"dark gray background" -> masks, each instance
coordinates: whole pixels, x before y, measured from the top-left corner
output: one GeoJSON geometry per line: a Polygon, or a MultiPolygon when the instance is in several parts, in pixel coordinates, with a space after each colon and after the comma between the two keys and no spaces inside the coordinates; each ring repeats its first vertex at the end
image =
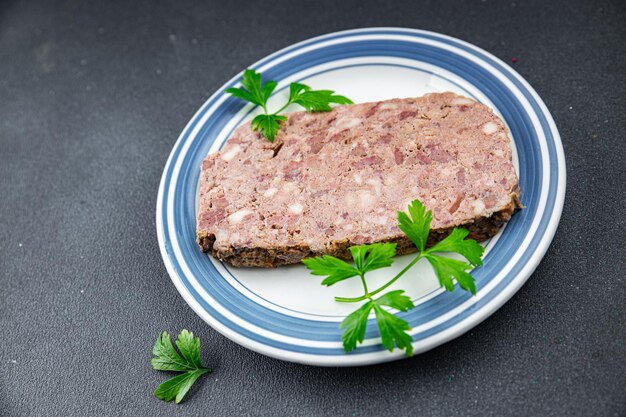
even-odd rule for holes
{"type": "Polygon", "coordinates": [[[396,2],[353,1],[181,2],[89,2],[79,1],[0,2],[0,415],[5,416],[309,415],[368,416],[396,415],[487,416],[615,416],[626,415],[625,238],[626,22],[625,6],[619,2],[470,1],[396,2]],[[154,212],[159,179],[168,154],[187,121],[215,89],[246,66],[276,50],[312,36],[343,29],[384,25],[411,27],[441,32],[476,44],[512,64],[538,91],[555,117],[563,139],[568,169],[567,196],[559,230],[542,263],[527,283],[503,308],[469,333],[430,352],[396,363],[353,369],[323,369],[271,360],[228,341],[199,319],[177,293],[164,268],[157,245],[154,212]],[[203,360],[216,371],[196,384],[184,405],[166,404],[153,397],[152,390],[168,376],[150,369],[151,347],[162,329],[176,334],[186,327],[202,338],[203,360]]]}

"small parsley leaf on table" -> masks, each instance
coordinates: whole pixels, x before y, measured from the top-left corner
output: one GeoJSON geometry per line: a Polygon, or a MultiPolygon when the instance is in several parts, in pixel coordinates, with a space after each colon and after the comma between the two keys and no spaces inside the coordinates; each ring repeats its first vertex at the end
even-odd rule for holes
{"type": "Polygon", "coordinates": [[[174,377],[159,385],[157,389],[154,391],[154,395],[158,398],[164,401],[169,402],[175,399],[176,404],[181,403],[188,391],[200,376],[211,371],[206,369],[199,369],[197,370],[191,370],[174,377]]]}
{"type": "Polygon", "coordinates": [[[199,377],[212,371],[211,369],[203,366],[200,357],[200,340],[187,330],[182,330],[176,341],[176,345],[180,353],[175,349],[171,341],[170,335],[166,332],[162,332],[157,339],[153,348],[153,352],[154,356],[151,361],[153,369],[163,371],[175,371],[183,373],[168,380],[158,386],[154,393],[157,398],[168,402],[175,399],[176,403],[180,403],[188,392],[191,387],[199,377]]]}

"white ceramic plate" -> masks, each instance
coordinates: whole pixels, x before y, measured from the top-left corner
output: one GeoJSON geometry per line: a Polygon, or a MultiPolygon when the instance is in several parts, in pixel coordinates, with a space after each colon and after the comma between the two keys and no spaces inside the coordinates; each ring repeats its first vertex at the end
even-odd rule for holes
{"type": "MultiPolygon", "coordinates": [[[[398,28],[371,28],[334,33],[302,42],[279,51],[250,66],[280,83],[270,102],[270,107],[286,98],[285,88],[291,81],[301,81],[315,88],[333,89],[357,102],[417,96],[430,92],[451,91],[471,97],[493,108],[506,122],[511,132],[515,166],[518,171],[524,207],[498,235],[488,242],[483,266],[473,270],[478,292],[474,297],[463,291],[449,293],[439,289],[437,279],[426,264],[419,264],[416,270],[392,287],[405,289],[413,298],[417,308],[399,315],[410,323],[415,353],[423,352],[462,334],[492,314],[520,288],[537,266],[551,242],[561,214],[565,191],[565,162],[560,138],[552,117],[538,95],[522,77],[494,56],[468,43],[436,33],[398,28]]],[[[360,296],[360,282],[348,280],[329,288],[320,286],[321,278],[313,276],[301,265],[268,270],[232,268],[200,252],[195,241],[196,198],[201,162],[208,153],[218,150],[236,127],[249,121],[258,110],[224,93],[224,89],[237,84],[242,74],[237,74],[211,97],[196,113],[178,139],[165,167],[159,190],[156,215],[159,244],[166,267],[176,287],[190,306],[215,329],[236,342],[258,352],[288,361],[327,366],[348,366],[378,363],[405,357],[402,351],[387,352],[382,345],[373,319],[369,322],[365,343],[349,354],[342,351],[339,323],[355,306],[333,302],[333,296],[360,296]]],[[[399,257],[392,268],[372,274],[372,280],[380,282],[403,267],[411,258],[399,257]]]]}

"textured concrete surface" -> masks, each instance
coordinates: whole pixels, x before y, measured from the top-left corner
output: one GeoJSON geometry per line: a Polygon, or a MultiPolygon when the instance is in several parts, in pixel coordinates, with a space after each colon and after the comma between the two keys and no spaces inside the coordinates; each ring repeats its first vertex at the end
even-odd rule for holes
{"type": "Polygon", "coordinates": [[[9,1],[0,2],[0,331],[0,416],[154,416],[158,415],[371,416],[395,415],[444,416],[622,416],[626,414],[625,286],[626,254],[626,154],[623,147],[626,123],[626,7],[618,1],[488,1],[376,2],[372,1],[154,2],[9,1]],[[247,65],[284,46],[320,34],[348,28],[387,25],[429,29],[470,41],[509,62],[535,87],[553,113],[563,138],[568,168],[568,190],[561,224],[546,257],[527,284],[498,312],[467,334],[428,353],[395,363],[356,369],[322,369],[275,361],[237,346],[211,329],[184,303],[168,277],[158,252],[154,215],[158,181],[170,149],[189,118],[214,90],[247,65]],[[202,337],[204,359],[216,372],[198,382],[183,405],[166,404],[152,397],[152,390],[167,376],[150,368],[151,346],[161,330],[177,333],[185,327],[202,337]]]}

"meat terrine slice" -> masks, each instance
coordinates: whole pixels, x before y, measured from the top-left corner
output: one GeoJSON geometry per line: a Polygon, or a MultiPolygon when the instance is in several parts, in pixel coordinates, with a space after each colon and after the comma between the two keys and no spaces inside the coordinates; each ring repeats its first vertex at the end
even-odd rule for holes
{"type": "Polygon", "coordinates": [[[436,93],[417,98],[398,99],[336,107],[328,113],[291,112],[272,144],[251,128],[248,122],[237,129],[221,151],[209,155],[202,163],[197,221],[197,240],[202,250],[235,266],[273,267],[296,263],[307,257],[328,254],[347,259],[351,245],[384,241],[397,242],[398,254],[413,252],[415,248],[397,227],[397,211],[406,210],[410,200],[419,199],[433,214],[429,243],[433,244],[443,238],[456,226],[468,228],[471,238],[482,241],[494,235],[520,205],[518,179],[512,163],[510,141],[505,124],[489,108],[470,99],[451,93],[436,93]]]}

